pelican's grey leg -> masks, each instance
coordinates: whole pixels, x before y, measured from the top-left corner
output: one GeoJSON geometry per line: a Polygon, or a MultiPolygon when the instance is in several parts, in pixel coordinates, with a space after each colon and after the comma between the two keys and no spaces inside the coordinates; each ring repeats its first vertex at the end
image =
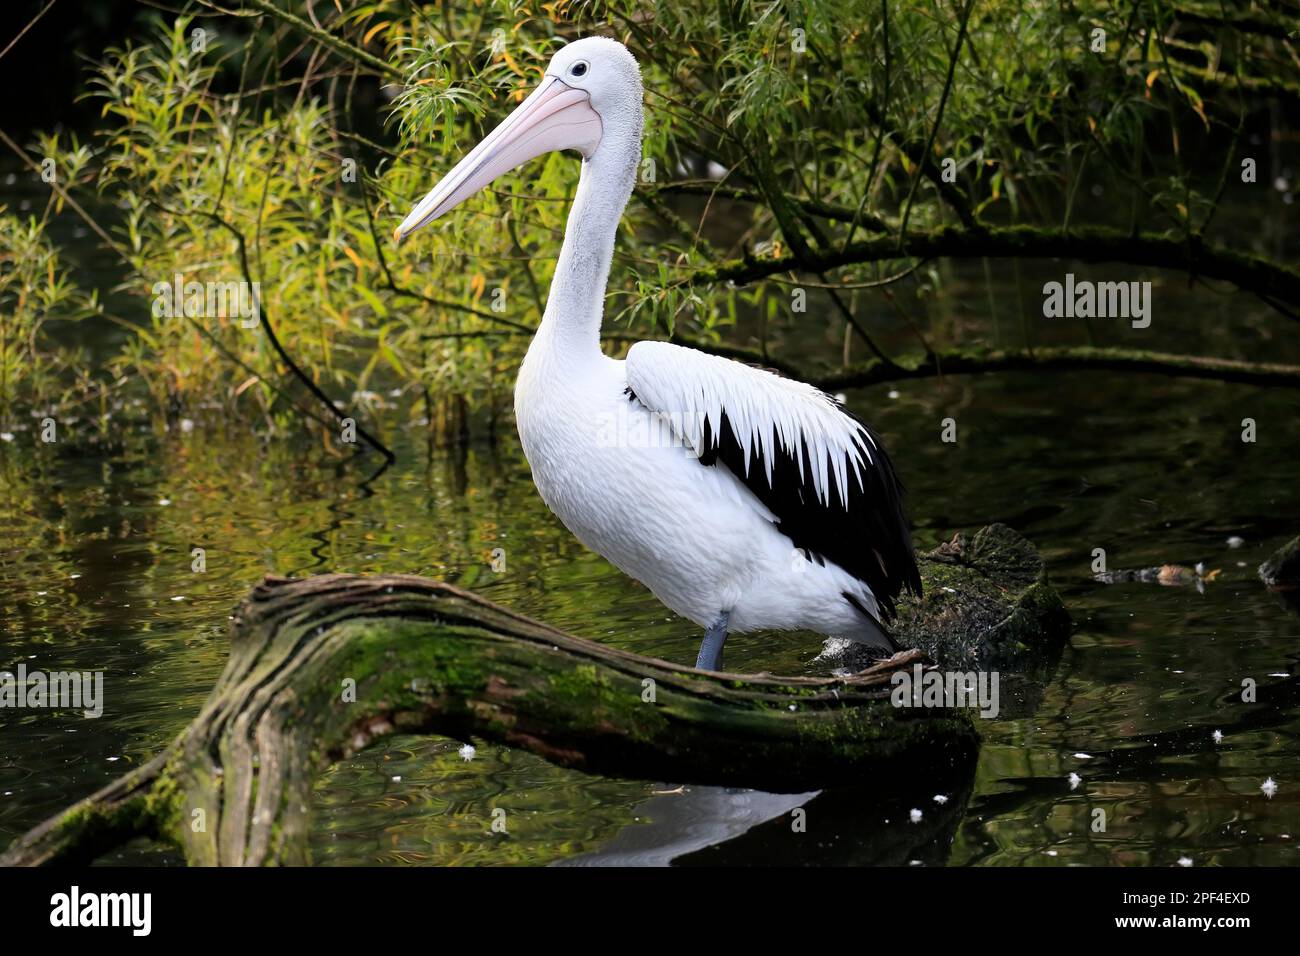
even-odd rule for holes
{"type": "Polygon", "coordinates": [[[729,611],[723,611],[717,622],[707,630],[702,642],[695,666],[699,669],[718,671],[722,670],[723,648],[727,635],[727,627],[729,619],[729,611]]]}

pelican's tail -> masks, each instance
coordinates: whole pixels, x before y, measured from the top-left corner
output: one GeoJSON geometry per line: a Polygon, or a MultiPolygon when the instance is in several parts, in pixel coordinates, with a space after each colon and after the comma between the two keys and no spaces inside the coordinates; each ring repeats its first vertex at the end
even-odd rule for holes
{"type": "Polygon", "coordinates": [[[861,632],[857,634],[843,635],[846,639],[869,647],[875,650],[883,651],[890,655],[903,649],[897,642],[889,631],[863,602],[861,599],[849,592],[843,592],[843,597],[861,614],[863,625],[861,632]]]}

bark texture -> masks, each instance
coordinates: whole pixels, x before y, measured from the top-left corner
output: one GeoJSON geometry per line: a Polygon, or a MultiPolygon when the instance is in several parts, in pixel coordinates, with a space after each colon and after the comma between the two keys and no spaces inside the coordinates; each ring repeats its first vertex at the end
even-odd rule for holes
{"type": "MultiPolygon", "coordinates": [[[[921,650],[906,651],[851,676],[818,678],[709,673],[612,648],[558,631],[446,583],[405,575],[360,576],[332,574],[297,580],[270,578],[256,588],[231,619],[231,660],[197,718],[161,755],[14,841],[0,864],[30,865],[90,859],[140,834],[171,843],[194,865],[257,865],[306,862],[311,786],[320,770],[389,733],[432,733],[464,740],[474,737],[531,751],[557,764],[604,775],[795,792],[854,784],[877,774],[973,765],[979,739],[969,715],[958,710],[894,708],[889,701],[890,675],[924,660],[921,650]]],[[[929,596],[905,610],[907,638],[929,646],[1022,648],[1059,638],[1065,611],[1043,578],[1041,561],[1030,544],[1004,526],[992,526],[926,556],[921,565],[929,596]]]]}

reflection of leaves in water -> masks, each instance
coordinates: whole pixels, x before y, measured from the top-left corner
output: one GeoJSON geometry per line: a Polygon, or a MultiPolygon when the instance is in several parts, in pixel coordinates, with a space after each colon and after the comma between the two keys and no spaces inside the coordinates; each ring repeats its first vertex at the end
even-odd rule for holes
{"type": "MultiPolygon", "coordinates": [[[[243,432],[224,436],[219,423],[208,421],[186,435],[176,431],[161,439],[127,430],[101,460],[93,447],[51,446],[28,458],[21,472],[8,461],[0,504],[0,606],[4,663],[37,654],[36,664],[106,669],[107,714],[92,724],[45,712],[0,718],[9,753],[49,769],[40,788],[3,776],[15,795],[0,801],[0,843],[96,788],[126,764],[105,759],[124,754],[138,762],[162,747],[196,712],[226,661],[225,620],[230,610],[262,576],[323,570],[410,572],[454,581],[474,573],[476,589],[505,604],[598,638],[609,631],[634,644],[639,633],[690,654],[696,636],[662,611],[652,597],[582,549],[537,499],[517,448],[469,450],[463,463],[441,458],[427,471],[418,451],[404,446],[400,465],[376,476],[333,461],[306,443],[251,443],[243,432]],[[507,573],[497,574],[485,565],[495,546],[508,551],[507,573]],[[207,549],[207,573],[190,571],[193,546],[207,549]]],[[[527,831],[538,847],[520,853],[558,854],[539,833],[569,833],[575,842],[624,818],[646,785],[601,782],[518,753],[489,758],[482,750],[474,762],[451,768],[463,802],[472,803],[501,790],[501,779],[525,788],[503,805],[519,813],[513,847],[527,831]],[[583,793],[592,793],[589,825],[565,822],[557,807],[583,793]],[[556,812],[538,817],[531,812],[547,807],[556,812]]],[[[335,768],[324,797],[352,808],[361,830],[384,822],[383,814],[362,824],[368,802],[350,803],[352,786],[365,793],[364,777],[335,768]]],[[[423,780],[432,788],[434,763],[401,772],[405,782],[423,780]]],[[[362,862],[371,852],[348,843],[362,862]]],[[[439,757],[437,772],[451,765],[439,757]]]]}
{"type": "Polygon", "coordinates": [[[557,768],[532,755],[503,748],[480,746],[473,762],[463,761],[457,754],[458,743],[444,739],[397,737],[329,769],[316,786],[311,849],[315,863],[372,863],[420,865],[541,865],[586,851],[612,836],[628,819],[628,806],[644,798],[651,786],[643,782],[607,780],[557,768]],[[492,832],[492,810],[505,810],[506,834],[492,832]]]}
{"type": "MultiPolygon", "coordinates": [[[[955,448],[918,438],[918,422],[938,421],[950,397],[927,383],[904,386],[895,402],[873,391],[849,397],[898,451],[921,546],[1005,517],[1041,548],[1077,626],[1058,668],[1028,716],[977,724],[984,739],[971,802],[956,832],[948,863],[1166,863],[1186,854],[1200,863],[1289,862],[1281,833],[1300,834],[1300,808],[1282,798],[1298,760],[1294,740],[1299,704],[1265,675],[1296,671],[1296,617],[1253,578],[1267,546],[1295,534],[1294,445],[1264,442],[1251,449],[1250,481],[1242,480],[1237,437],[1210,435],[1205,422],[1238,420],[1246,397],[1259,420],[1289,421],[1294,397],[1230,386],[1208,389],[1160,380],[1138,387],[1127,376],[1030,376],[960,383],[979,432],[955,448]],[[1173,554],[1199,556],[1225,572],[1203,596],[1182,588],[1102,588],[1086,580],[1092,547],[1122,567],[1156,566],[1173,554]],[[1245,674],[1260,677],[1261,701],[1248,711],[1228,697],[1245,674]],[[1266,807],[1258,785],[1271,774],[1285,789],[1266,807]],[[1107,810],[1108,832],[1092,834],[1090,812],[1107,810]],[[1252,544],[1219,552],[1229,528],[1252,544]],[[1228,736],[1220,749],[1207,736],[1217,726],[1228,736]],[[1076,792],[1064,780],[1073,770],[1084,779],[1076,792]]],[[[78,424],[63,443],[15,457],[12,445],[0,446],[0,666],[36,653],[39,662],[106,669],[107,713],[94,722],[54,714],[0,715],[8,760],[41,770],[41,786],[0,773],[0,841],[26,828],[161,748],[193,716],[225,662],[225,616],[260,576],[324,564],[335,570],[409,572],[455,581],[477,567],[474,587],[495,601],[594,639],[683,662],[693,659],[699,636],[645,591],[577,544],[540,503],[515,440],[425,462],[422,433],[394,428],[400,461],[361,489],[369,459],[337,464],[309,440],[266,440],[242,427],[201,419],[190,432],[145,433],[117,423],[101,434],[78,424]],[[193,546],[207,548],[207,574],[189,571],[193,546]],[[496,547],[506,550],[506,574],[487,568],[496,547]]],[[[475,862],[546,861],[591,848],[627,824],[654,783],[600,781],[517,754],[484,751],[469,765],[459,760],[453,742],[406,740],[335,767],[317,789],[316,854],[331,863],[456,857],[458,846],[475,862]],[[495,848],[481,835],[478,804],[498,797],[517,820],[495,848]]],[[[821,646],[811,635],[738,635],[728,649],[744,669],[801,672],[821,646]]]]}

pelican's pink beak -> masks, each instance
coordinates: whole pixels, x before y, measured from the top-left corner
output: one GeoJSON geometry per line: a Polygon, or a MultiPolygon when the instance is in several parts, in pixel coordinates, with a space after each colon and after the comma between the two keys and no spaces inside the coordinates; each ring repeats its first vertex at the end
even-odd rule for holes
{"type": "Polygon", "coordinates": [[[393,234],[397,241],[445,214],[503,174],[546,152],[573,148],[579,150],[586,159],[600,142],[603,130],[600,117],[591,105],[588,92],[569,86],[557,78],[548,76],[514,111],[449,172],[414,208],[393,234]]]}

